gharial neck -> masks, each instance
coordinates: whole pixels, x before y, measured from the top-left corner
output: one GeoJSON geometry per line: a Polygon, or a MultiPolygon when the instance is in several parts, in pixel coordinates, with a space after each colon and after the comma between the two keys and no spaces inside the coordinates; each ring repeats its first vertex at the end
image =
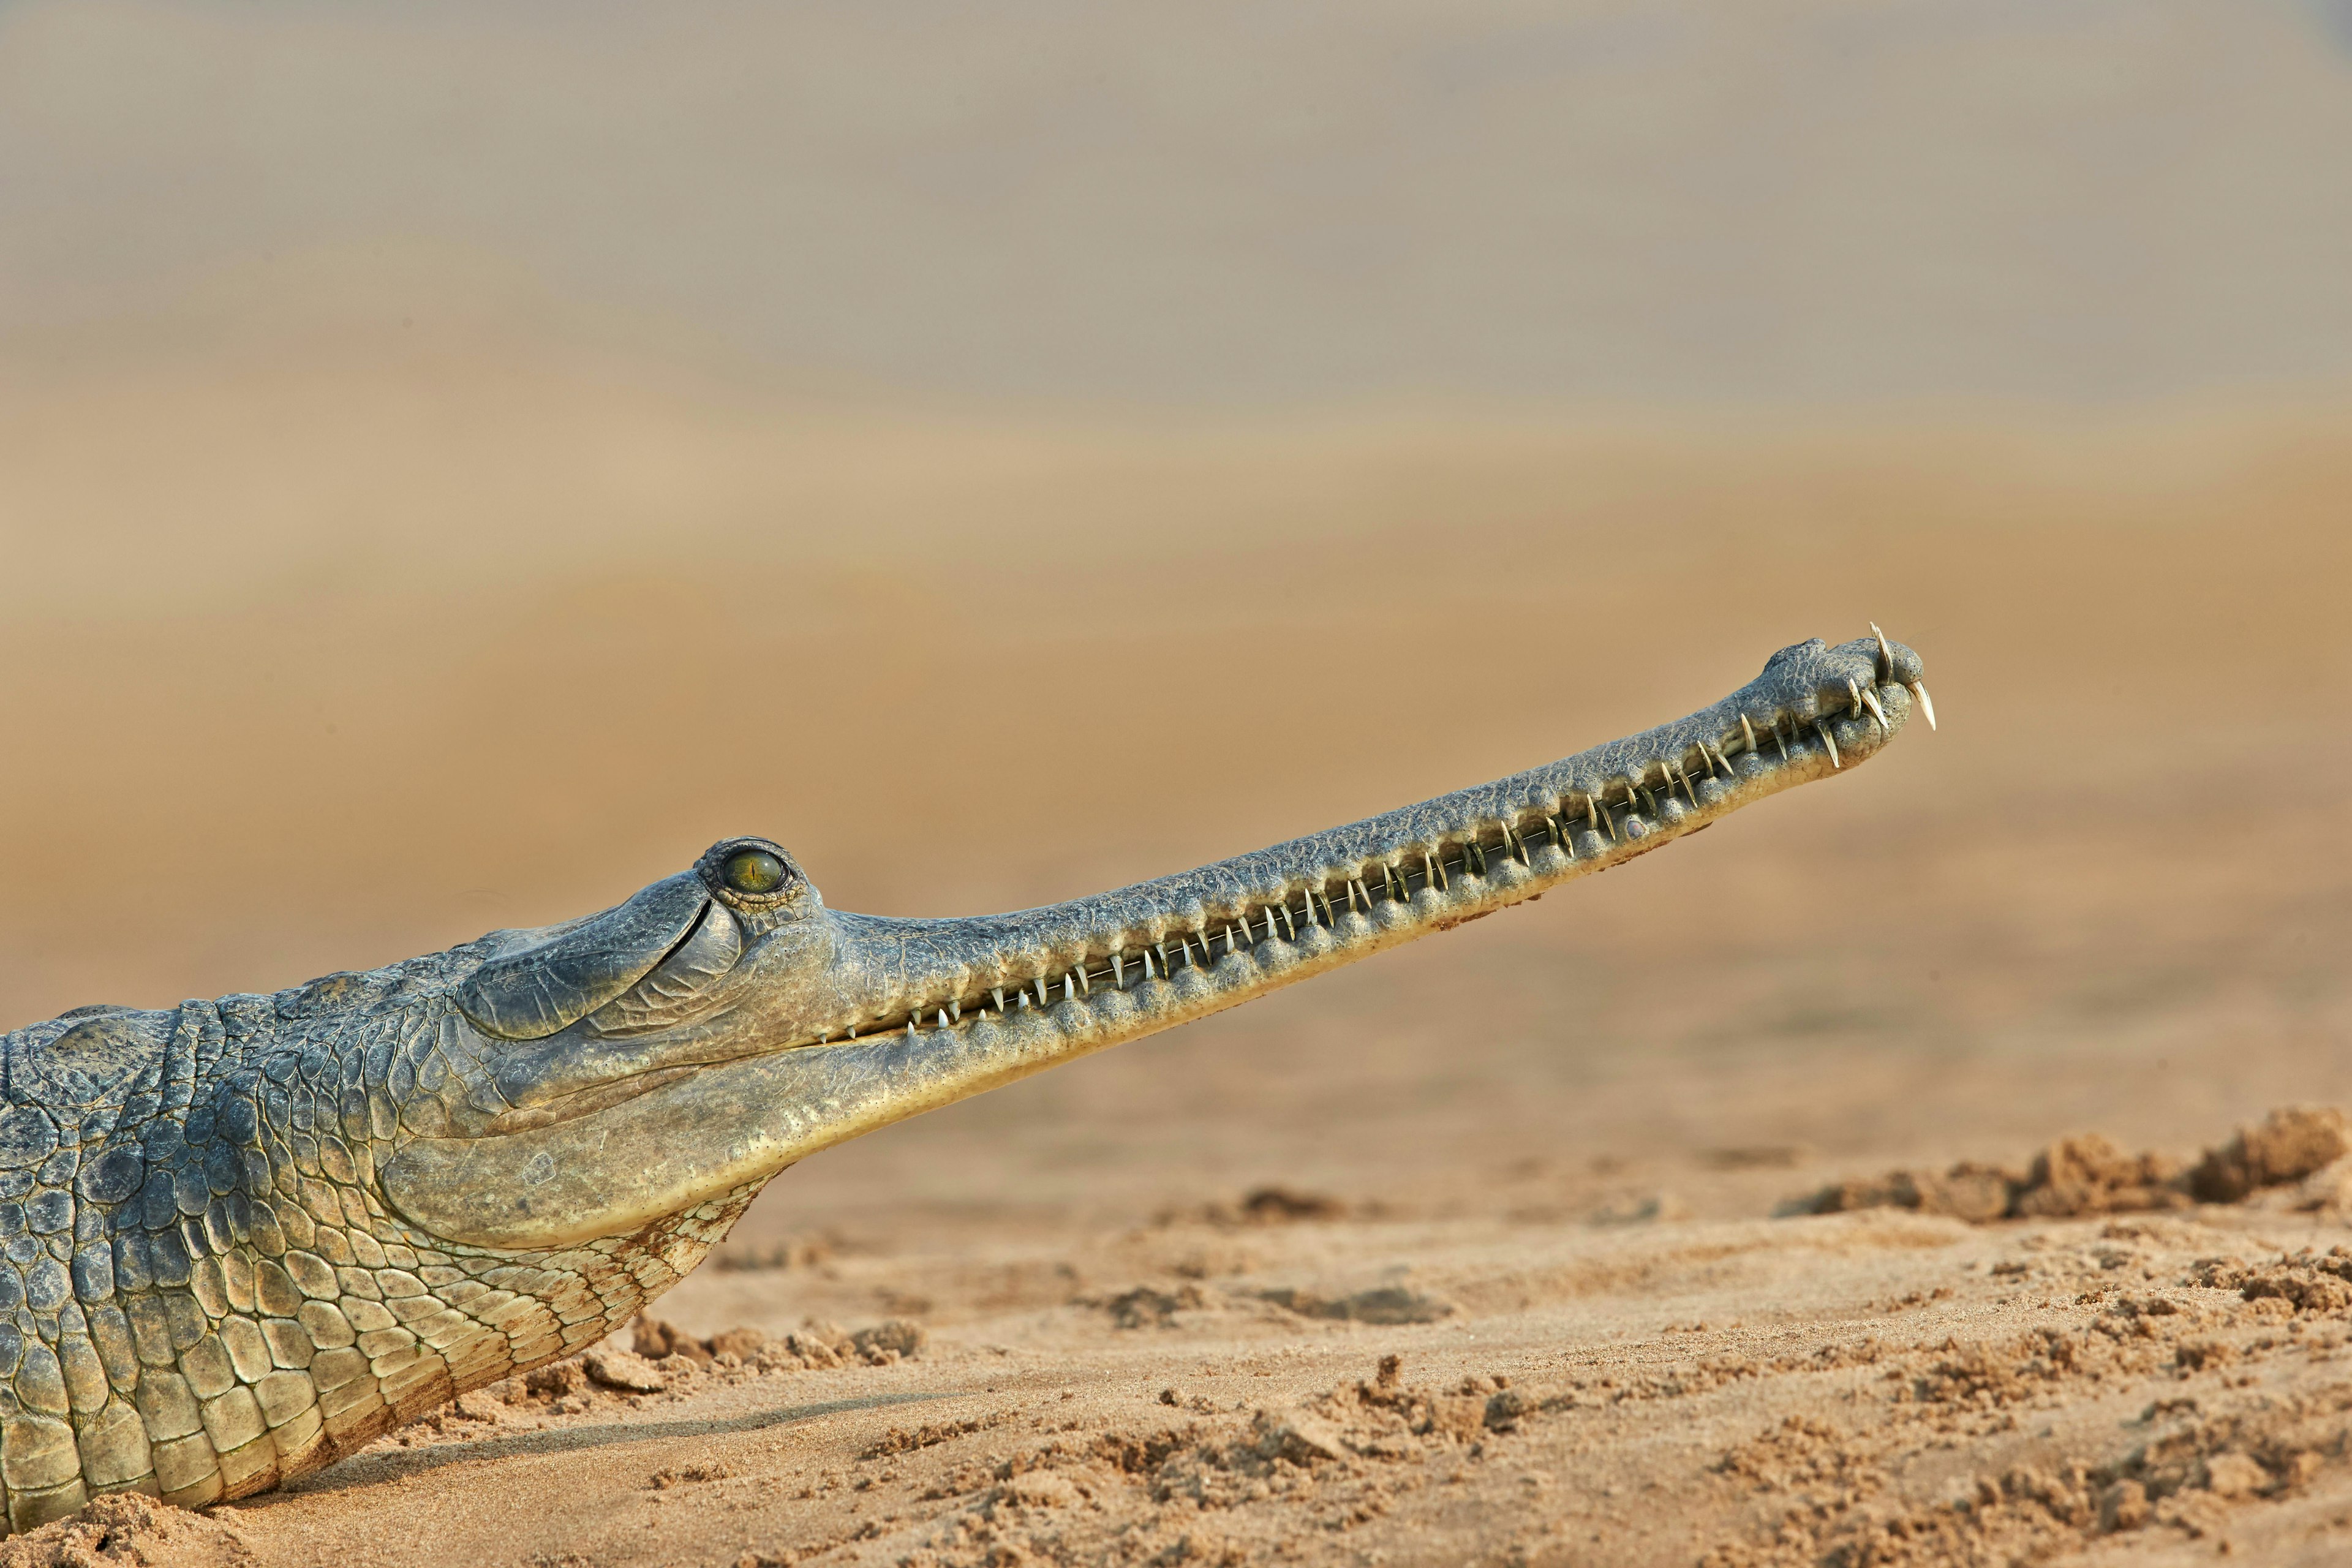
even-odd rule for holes
{"type": "MultiPolygon", "coordinates": [[[[1691,716],[1528,772],[1211,866],[1078,900],[1001,916],[918,921],[828,911],[833,959],[824,1004],[755,1056],[703,1068],[641,1096],[600,1140],[599,1167],[647,1171],[645,1191],[718,1193],[765,1178],[811,1152],[1099,1049],[1181,1024],[1624,862],[1773,793],[1850,768],[1885,746],[1925,697],[1918,656],[1881,637],[1829,647],[1817,641],[1781,650],[1755,681],[1691,716]],[[677,1136],[682,1126],[727,1129],[725,1138],[677,1136]]],[[[414,1144],[403,1158],[416,1165],[464,1159],[466,1182],[420,1182],[464,1209],[442,1217],[476,1238],[543,1247],[654,1218],[617,1211],[596,1170],[544,1157],[534,1142],[552,1131],[514,1133],[457,1154],[414,1144]],[[518,1199],[510,1176],[534,1162],[544,1190],[518,1199]]]]}

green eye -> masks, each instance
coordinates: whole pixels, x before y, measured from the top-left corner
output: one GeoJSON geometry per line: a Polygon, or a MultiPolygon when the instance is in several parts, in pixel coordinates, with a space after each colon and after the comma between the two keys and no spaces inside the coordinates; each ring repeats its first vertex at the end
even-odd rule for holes
{"type": "Polygon", "coordinates": [[[722,876],[728,887],[739,892],[755,895],[771,894],[783,886],[789,876],[787,868],[777,856],[762,849],[746,848],[729,856],[722,865],[722,876]]]}

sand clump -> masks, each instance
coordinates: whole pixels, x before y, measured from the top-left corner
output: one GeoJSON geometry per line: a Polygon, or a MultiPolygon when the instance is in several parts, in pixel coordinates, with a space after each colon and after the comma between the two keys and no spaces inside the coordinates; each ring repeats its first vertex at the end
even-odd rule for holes
{"type": "Polygon", "coordinates": [[[1227,1230],[1307,1224],[1329,1224],[1353,1217],[1379,1217],[1381,1205],[1352,1205],[1329,1194],[1271,1184],[1252,1188],[1237,1200],[1216,1200],[1192,1206],[1166,1208],[1156,1216],[1154,1223],[1161,1228],[1188,1224],[1199,1224],[1227,1230]]]}
{"type": "Polygon", "coordinates": [[[401,1448],[450,1439],[471,1440],[493,1427],[518,1423],[545,1426],[551,1420],[590,1415],[617,1405],[625,1410],[685,1400],[712,1390],[784,1373],[892,1365],[917,1356],[929,1339],[926,1329],[908,1320],[889,1320],[852,1332],[817,1320],[778,1337],[744,1326],[700,1338],[666,1321],[646,1315],[629,1329],[570,1357],[463,1394],[454,1404],[388,1436],[382,1443],[401,1448]]]}
{"type": "Polygon", "coordinates": [[[631,1358],[674,1375],[747,1366],[761,1372],[831,1369],[858,1362],[882,1366],[916,1355],[927,1342],[927,1331],[911,1320],[893,1319],[851,1332],[833,1323],[811,1319],[801,1330],[772,1337],[757,1329],[740,1327],[701,1339],[664,1320],[647,1316],[639,1318],[632,1330],[631,1358]]]}
{"type": "Polygon", "coordinates": [[[0,1568],[247,1568],[257,1560],[236,1531],[219,1521],[163,1503],[138,1492],[102,1495],[73,1516],[0,1542],[0,1568]]]}
{"type": "Polygon", "coordinates": [[[2339,1109],[2298,1107],[2274,1110],[2260,1124],[2245,1127],[2192,1165],[2159,1152],[2127,1153],[2096,1132],[2077,1133],[2057,1140],[2040,1152],[2025,1172],[1965,1161],[1940,1172],[1900,1168],[1876,1179],[1834,1183],[1784,1206],[1785,1213],[1825,1214],[1892,1206],[1981,1223],[2002,1219],[2068,1217],[2188,1209],[2200,1203],[2234,1204],[2277,1193],[2287,1205],[2313,1210],[2352,1207],[2352,1125],[2339,1109]]]}
{"type": "Polygon", "coordinates": [[[1188,1280],[1166,1289],[1146,1284],[1107,1296],[1080,1297],[1077,1303],[1104,1310],[1116,1328],[1129,1330],[1175,1328],[1187,1320],[1186,1315],[1263,1304],[1298,1318],[1390,1326],[1435,1323],[1460,1312],[1457,1303],[1404,1284],[1384,1284],[1334,1295],[1286,1285],[1220,1292],[1188,1280]]]}
{"type": "MultiPolygon", "coordinates": [[[[2199,1258],[2170,1274],[2160,1289],[2131,1294],[2093,1285],[2073,1299],[2088,1315],[2015,1335],[1883,1348],[1883,1387],[1856,1412],[1790,1415],[1721,1453],[1714,1472],[1760,1503],[1759,1529],[1708,1549],[1702,1568],[1809,1568],[1817,1563],[1923,1568],[1937,1564],[2042,1561],[2112,1535],[2223,1540],[2245,1505],[2296,1498],[2352,1459],[2352,1383],[2333,1375],[2286,1396],[2256,1393],[2228,1409],[2214,1390],[2260,1386],[2260,1373],[2285,1357],[2325,1367],[2343,1352],[2352,1321],[2352,1250],[2340,1247],[2256,1263],[2228,1257],[2199,1258]],[[1901,1472],[1925,1456],[1958,1447],[2014,1448],[2021,1428],[2116,1387],[2195,1385],[2200,1394],[2160,1394],[2119,1426],[2126,1442],[2108,1453],[1990,1467],[1969,1477],[1959,1496],[1923,1502],[1900,1484],[1901,1472]]],[[[2168,1238],[2113,1226],[2088,1245],[2056,1252],[1998,1278],[2085,1283],[2123,1271],[2118,1259],[2152,1264],[2168,1238]]]]}
{"type": "Polygon", "coordinates": [[[1433,1294],[1398,1284],[1373,1287],[1335,1297],[1290,1288],[1267,1289],[1257,1293],[1258,1298],[1300,1316],[1380,1325],[1432,1324],[1454,1315],[1461,1310],[1455,1303],[1433,1294]]]}
{"type": "Polygon", "coordinates": [[[1078,1432],[1049,1438],[1020,1454],[956,1468],[927,1493],[957,1505],[895,1561],[908,1568],[988,1568],[1016,1563],[1133,1562],[1237,1564],[1262,1560],[1269,1546],[1303,1528],[1328,1538],[1388,1516],[1400,1499],[1440,1481],[1432,1461],[1483,1462],[1534,1406],[1502,1375],[1466,1378],[1449,1387],[1407,1384],[1399,1355],[1382,1357],[1371,1378],[1332,1388],[1291,1405],[1223,1408],[1167,1389],[1160,1402],[1192,1414],[1183,1425],[1078,1432]]]}
{"type": "Polygon", "coordinates": [[[1823,1423],[1794,1417],[1726,1454],[1718,1468],[1766,1495],[1791,1500],[1769,1541],[1720,1542],[1700,1559],[1701,1568],[1811,1568],[1818,1563],[1888,1568],[1936,1568],[1957,1563],[2038,1562],[2111,1536],[2221,1539],[2240,1505],[2283,1499],[2306,1488],[2346,1457],[2352,1385],[2339,1385],[2255,1413],[2168,1423],[2159,1410],[2136,1423],[2166,1428],[2110,1464],[2016,1465],[1974,1479],[1959,1499],[1924,1506],[1888,1500],[1886,1471],[1865,1457],[1875,1445],[1823,1423]]]}

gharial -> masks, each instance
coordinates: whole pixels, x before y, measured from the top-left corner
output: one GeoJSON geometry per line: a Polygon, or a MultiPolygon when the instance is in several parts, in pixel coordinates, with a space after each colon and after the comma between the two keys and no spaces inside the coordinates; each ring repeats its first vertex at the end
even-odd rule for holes
{"type": "Polygon", "coordinates": [[[6,1035],[0,1086],[0,1464],[9,1527],[26,1530],[109,1489],[141,1489],[190,1506],[253,1493],[327,1464],[463,1392],[583,1349],[694,1268],[772,1177],[818,1150],[1097,1049],[1195,1018],[1632,858],[1747,803],[1871,757],[1927,701],[1918,656],[1878,635],[1832,648],[1816,639],[1773,654],[1759,679],[1696,715],[1523,773],[1222,863],[1066,904],[979,919],[898,920],[829,910],[787,851],[765,838],[731,838],[607,911],[541,930],[505,931],[391,967],[161,1010],[89,1006],[6,1035]]]}

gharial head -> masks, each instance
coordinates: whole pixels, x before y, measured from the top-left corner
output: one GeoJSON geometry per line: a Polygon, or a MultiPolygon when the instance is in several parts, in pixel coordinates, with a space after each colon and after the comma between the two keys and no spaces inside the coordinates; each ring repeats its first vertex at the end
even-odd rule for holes
{"type": "Polygon", "coordinates": [[[454,1021],[478,1093],[449,1096],[430,1135],[401,1135],[377,1170],[385,1201],[418,1229],[471,1247],[532,1249],[625,1234],[730,1194],[743,1195],[805,1154],[1097,1049],[1186,1021],[1620,863],[1778,790],[1847,769],[1883,748],[1927,698],[1917,655],[1877,635],[1833,647],[1816,640],[1780,650],[1755,681],[1697,714],[1528,772],[1253,854],[1086,900],[1008,915],[951,920],[888,919],[829,910],[792,855],[767,838],[730,838],[608,911],[540,931],[499,933],[467,949],[480,960],[454,987],[454,1021]]]}

